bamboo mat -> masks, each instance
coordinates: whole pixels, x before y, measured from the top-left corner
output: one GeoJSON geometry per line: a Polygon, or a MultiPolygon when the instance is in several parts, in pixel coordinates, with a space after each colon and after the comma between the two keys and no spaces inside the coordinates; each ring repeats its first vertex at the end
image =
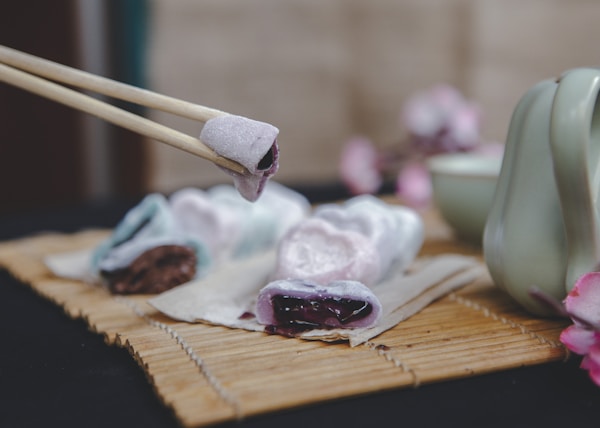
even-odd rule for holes
{"type": "MultiPolygon", "coordinates": [[[[162,315],[146,303],[148,296],[116,297],[97,287],[83,283],[53,277],[41,260],[48,254],[85,248],[97,243],[108,231],[90,230],[72,234],[43,234],[0,244],[0,264],[18,279],[60,306],[73,318],[83,318],[92,330],[102,334],[108,344],[126,347],[145,372],[164,404],[171,407],[182,426],[197,427],[304,405],[395,388],[403,388],[564,359],[567,353],[557,338],[567,322],[533,318],[520,309],[492,284],[486,273],[469,285],[435,302],[416,315],[361,346],[350,348],[347,343],[328,343],[288,338],[215,326],[175,322],[162,315]]],[[[434,212],[426,215],[427,237],[421,256],[451,252],[477,255],[479,250],[455,242],[434,212]]]]}

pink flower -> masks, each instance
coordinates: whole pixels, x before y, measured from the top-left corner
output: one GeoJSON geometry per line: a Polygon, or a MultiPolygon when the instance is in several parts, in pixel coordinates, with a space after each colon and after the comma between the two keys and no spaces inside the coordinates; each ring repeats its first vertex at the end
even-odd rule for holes
{"type": "Polygon", "coordinates": [[[437,85],[428,90],[416,94],[405,102],[401,116],[401,121],[412,136],[415,146],[425,153],[451,152],[469,150],[479,144],[480,140],[481,115],[479,107],[473,103],[468,101],[454,88],[448,85],[437,85]]]}
{"type": "Polygon", "coordinates": [[[480,130],[481,114],[478,106],[472,103],[465,102],[448,115],[447,125],[449,138],[454,142],[458,150],[467,150],[472,148],[480,142],[480,130]]]}
{"type": "Polygon", "coordinates": [[[424,208],[430,202],[432,191],[431,179],[428,170],[424,164],[417,162],[412,162],[403,167],[397,176],[396,187],[396,195],[410,205],[416,208],[424,208]]]}
{"type": "Polygon", "coordinates": [[[379,189],[383,182],[383,178],[379,168],[379,156],[377,151],[369,139],[361,137],[354,137],[346,143],[341,155],[340,166],[340,175],[343,182],[349,189],[354,194],[374,193],[379,189]]]}
{"type": "Polygon", "coordinates": [[[582,325],[588,328],[600,331],[600,272],[591,272],[580,277],[564,301],[566,310],[574,320],[576,325],[582,325]]]}
{"type": "Polygon", "coordinates": [[[426,91],[422,91],[417,93],[408,99],[404,104],[401,118],[403,123],[411,134],[421,137],[433,137],[444,127],[450,114],[463,103],[463,96],[454,88],[447,85],[437,85],[426,91]]]}
{"type": "Polygon", "coordinates": [[[502,156],[503,146],[492,144],[481,144],[480,130],[481,126],[481,111],[476,104],[465,99],[457,89],[449,85],[440,84],[423,91],[417,92],[404,103],[400,118],[408,133],[408,144],[395,151],[378,152],[370,140],[360,137],[353,138],[345,145],[340,162],[340,175],[342,181],[352,194],[375,193],[381,187],[384,177],[388,177],[390,173],[396,174],[396,193],[399,198],[416,208],[425,208],[430,201],[432,192],[429,174],[424,163],[424,159],[434,154],[454,152],[462,152],[479,150],[492,156],[502,156]]]}
{"type": "Polygon", "coordinates": [[[561,333],[560,338],[561,342],[570,350],[580,355],[584,355],[588,353],[591,348],[596,342],[596,334],[593,330],[589,330],[576,325],[570,326],[561,333]]]}
{"type": "Polygon", "coordinates": [[[600,337],[597,337],[595,344],[591,346],[587,353],[584,357],[581,364],[581,368],[588,370],[591,378],[599,387],[600,385],[600,337]]]}
{"type": "Polygon", "coordinates": [[[571,351],[584,356],[581,364],[582,368],[588,370],[591,378],[600,387],[600,272],[592,272],[584,275],[578,280],[564,302],[566,311],[575,323],[561,333],[560,339],[571,351]]]}

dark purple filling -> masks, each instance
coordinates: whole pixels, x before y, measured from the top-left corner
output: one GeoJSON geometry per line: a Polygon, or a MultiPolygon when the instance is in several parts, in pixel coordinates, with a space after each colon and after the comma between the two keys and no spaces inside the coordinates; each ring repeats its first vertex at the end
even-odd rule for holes
{"type": "Polygon", "coordinates": [[[270,169],[273,165],[275,161],[275,145],[273,145],[265,155],[259,162],[257,166],[257,170],[264,171],[270,169]]]}
{"type": "Polygon", "coordinates": [[[338,297],[332,297],[305,299],[284,295],[276,295],[271,298],[276,324],[266,330],[268,331],[289,336],[298,334],[303,331],[318,328],[336,328],[343,327],[350,323],[367,317],[373,310],[372,306],[364,301],[338,297]]]}

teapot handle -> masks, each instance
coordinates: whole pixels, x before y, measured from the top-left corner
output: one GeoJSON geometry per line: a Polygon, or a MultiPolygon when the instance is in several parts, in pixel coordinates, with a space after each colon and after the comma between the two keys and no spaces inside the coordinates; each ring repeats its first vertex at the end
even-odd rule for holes
{"type": "Polygon", "coordinates": [[[550,147],[552,155],[555,179],[565,226],[568,250],[568,257],[565,284],[568,293],[580,276],[595,269],[600,261],[600,236],[597,199],[600,186],[600,69],[582,68],[568,71],[561,76],[553,101],[550,126],[550,147]]]}

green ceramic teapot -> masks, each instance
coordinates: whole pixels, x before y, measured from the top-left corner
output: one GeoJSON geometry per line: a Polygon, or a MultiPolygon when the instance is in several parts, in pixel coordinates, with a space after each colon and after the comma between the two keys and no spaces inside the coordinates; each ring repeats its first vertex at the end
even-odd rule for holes
{"type": "Polygon", "coordinates": [[[559,79],[542,81],[529,90],[518,103],[511,119],[502,166],[491,209],[486,224],[483,241],[484,256],[493,280],[529,311],[539,315],[551,315],[551,310],[529,294],[533,286],[555,299],[562,300],[582,274],[596,269],[600,258],[600,229],[598,195],[600,186],[600,69],[582,68],[567,71],[559,79]]]}

